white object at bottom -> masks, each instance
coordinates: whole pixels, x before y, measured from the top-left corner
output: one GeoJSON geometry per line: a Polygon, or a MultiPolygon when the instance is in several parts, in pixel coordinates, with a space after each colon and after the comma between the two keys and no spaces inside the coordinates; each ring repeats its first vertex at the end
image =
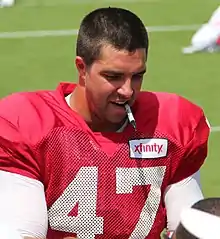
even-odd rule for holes
{"type": "Polygon", "coordinates": [[[198,238],[205,239],[215,238],[219,238],[220,218],[216,216],[196,209],[190,208],[187,209],[182,211],[181,216],[181,223],[186,230],[190,233],[198,238]]]}

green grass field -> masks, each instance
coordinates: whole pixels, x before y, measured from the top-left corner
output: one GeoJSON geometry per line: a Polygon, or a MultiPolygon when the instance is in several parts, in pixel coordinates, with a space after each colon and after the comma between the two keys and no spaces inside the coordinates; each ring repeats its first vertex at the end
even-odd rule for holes
{"type": "MultiPolygon", "coordinates": [[[[134,11],[142,18],[146,26],[163,26],[182,25],[199,25],[205,22],[218,4],[217,0],[147,0],[137,1],[121,0],[117,1],[99,0],[90,1],[86,0],[17,0],[17,5],[9,9],[0,9],[0,96],[4,96],[12,92],[48,88],[55,88],[59,81],[75,81],[77,76],[74,67],[75,45],[76,35],[58,36],[57,31],[55,36],[33,37],[25,37],[26,31],[53,30],[64,30],[77,29],[82,18],[87,12],[97,7],[106,6],[121,6],[134,11]],[[3,38],[3,32],[15,32],[15,37],[3,38]],[[22,39],[17,37],[19,31],[24,31],[22,39]]],[[[220,55],[216,54],[181,55],[181,47],[188,45],[194,30],[182,30],[178,28],[174,31],[166,31],[165,27],[159,30],[150,32],[150,51],[148,69],[144,84],[144,89],[174,92],[178,93],[192,100],[203,107],[212,126],[220,126],[220,86],[220,69],[219,65],[220,55]]],[[[220,196],[220,175],[218,175],[220,164],[220,155],[219,151],[220,145],[220,132],[213,132],[210,139],[209,156],[202,170],[202,180],[205,196],[220,196]]]]}

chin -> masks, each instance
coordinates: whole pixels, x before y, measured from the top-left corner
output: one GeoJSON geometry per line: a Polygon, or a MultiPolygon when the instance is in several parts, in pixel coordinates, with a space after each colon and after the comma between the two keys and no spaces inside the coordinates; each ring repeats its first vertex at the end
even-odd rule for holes
{"type": "Polygon", "coordinates": [[[109,117],[108,120],[110,123],[115,124],[120,124],[126,120],[126,115],[122,116],[124,117],[109,117]]]}

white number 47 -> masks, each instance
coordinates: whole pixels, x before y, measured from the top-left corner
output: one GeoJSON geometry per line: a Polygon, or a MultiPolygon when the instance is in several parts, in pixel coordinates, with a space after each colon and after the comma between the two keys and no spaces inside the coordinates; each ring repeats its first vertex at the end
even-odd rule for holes
{"type": "MultiPolygon", "coordinates": [[[[48,213],[49,217],[49,221],[51,229],[65,232],[76,233],[80,239],[95,239],[95,235],[103,233],[104,218],[96,216],[97,195],[98,191],[97,189],[98,185],[98,167],[82,167],[79,171],[74,179],[50,208],[48,213]],[[70,212],[78,203],[78,214],[76,217],[72,216],[67,216],[70,212]]],[[[164,178],[166,167],[164,166],[158,166],[160,167],[137,168],[116,168],[116,194],[132,193],[133,189],[133,186],[144,185],[150,185],[150,190],[148,197],[142,210],[138,221],[133,231],[130,236],[130,239],[144,239],[149,233],[154,222],[161,199],[161,192],[160,188],[164,178]]]]}

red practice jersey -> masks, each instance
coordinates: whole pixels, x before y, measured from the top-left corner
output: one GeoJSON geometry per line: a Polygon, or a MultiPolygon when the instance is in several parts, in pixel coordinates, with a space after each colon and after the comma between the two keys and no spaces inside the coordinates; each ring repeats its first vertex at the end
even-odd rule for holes
{"type": "Polygon", "coordinates": [[[71,84],[61,84],[56,91],[44,91],[20,93],[14,94],[5,98],[0,101],[0,170],[11,172],[39,180],[44,184],[48,211],[49,222],[48,239],[59,239],[65,236],[77,236],[81,239],[134,239],[159,238],[161,232],[166,225],[166,212],[163,200],[164,191],[168,185],[178,182],[196,172],[203,163],[207,153],[207,142],[209,131],[203,112],[200,108],[185,99],[173,94],[163,93],[141,92],[132,108],[137,126],[137,132],[129,123],[123,132],[117,133],[106,133],[92,132],[83,119],[68,106],[65,100],[65,96],[71,93],[75,86],[71,84]]]}

